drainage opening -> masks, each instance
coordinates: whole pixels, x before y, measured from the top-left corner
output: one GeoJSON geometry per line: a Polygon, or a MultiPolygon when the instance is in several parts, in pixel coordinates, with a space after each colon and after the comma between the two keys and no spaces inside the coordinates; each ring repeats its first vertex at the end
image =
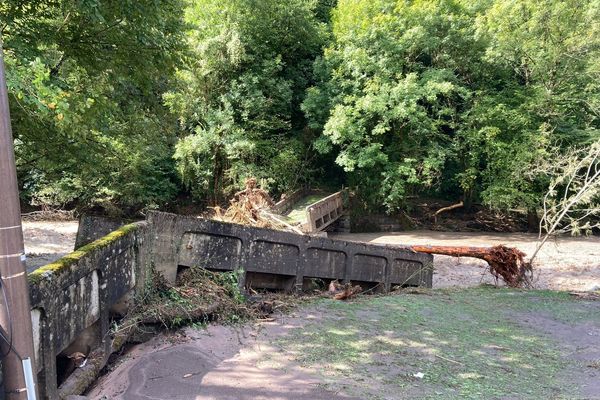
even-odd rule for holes
{"type": "Polygon", "coordinates": [[[61,353],[56,356],[56,365],[57,387],[66,381],[69,376],[78,368],[85,366],[87,362],[87,358],[93,348],[94,350],[100,343],[100,325],[98,321],[81,332],[61,353]]]}

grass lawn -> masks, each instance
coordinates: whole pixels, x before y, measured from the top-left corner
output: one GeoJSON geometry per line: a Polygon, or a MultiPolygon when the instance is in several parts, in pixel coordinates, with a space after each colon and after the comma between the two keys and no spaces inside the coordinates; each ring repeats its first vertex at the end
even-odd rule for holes
{"type": "Polygon", "coordinates": [[[372,297],[367,296],[351,302],[319,299],[314,306],[323,318],[308,319],[302,328],[292,330],[290,334],[279,339],[277,345],[303,366],[315,370],[326,388],[363,399],[516,399],[593,398],[585,394],[586,376],[598,377],[599,360],[573,357],[573,353],[582,348],[599,351],[600,337],[586,337],[586,332],[600,332],[600,301],[575,299],[567,293],[544,291],[524,291],[486,287],[472,289],[427,291],[423,294],[400,294],[372,297]],[[570,337],[570,332],[585,332],[579,337],[570,337]]]}

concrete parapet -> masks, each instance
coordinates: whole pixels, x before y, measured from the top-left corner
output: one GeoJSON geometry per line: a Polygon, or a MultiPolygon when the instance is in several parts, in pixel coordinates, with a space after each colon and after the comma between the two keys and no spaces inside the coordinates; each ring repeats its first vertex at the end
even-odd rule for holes
{"type": "Polygon", "coordinates": [[[286,194],[286,196],[277,202],[271,209],[276,213],[282,215],[289,213],[293,209],[294,205],[311,191],[303,187],[303,189],[299,189],[289,194],[286,194]]]}
{"type": "Polygon", "coordinates": [[[145,275],[143,256],[143,245],[146,223],[142,222],[126,226],[81,248],[51,264],[45,266],[29,274],[34,342],[40,389],[43,398],[58,399],[57,356],[71,346],[85,330],[92,331],[90,343],[103,349],[103,355],[107,358],[110,353],[109,322],[111,306],[134,288],[140,277],[145,275]]]}
{"type": "Polygon", "coordinates": [[[305,232],[313,233],[324,230],[344,214],[344,207],[343,203],[344,191],[339,191],[324,198],[308,206],[305,211],[307,220],[304,229],[305,232]]]}
{"type": "Polygon", "coordinates": [[[280,282],[285,282],[284,287],[272,287],[282,289],[301,286],[304,278],[338,279],[349,281],[380,284],[387,290],[393,285],[431,286],[433,257],[401,247],[352,242],[226,223],[165,213],[153,212],[148,215],[149,229],[149,254],[157,270],[163,274],[167,280],[173,282],[176,277],[178,267],[200,266],[215,270],[240,270],[256,279],[262,275],[274,275],[280,277],[280,282]]]}
{"type": "Polygon", "coordinates": [[[79,223],[74,250],[101,238],[110,233],[118,229],[122,226],[126,224],[126,222],[120,219],[109,218],[101,216],[96,216],[87,214],[83,214],[79,219],[79,223]]]}

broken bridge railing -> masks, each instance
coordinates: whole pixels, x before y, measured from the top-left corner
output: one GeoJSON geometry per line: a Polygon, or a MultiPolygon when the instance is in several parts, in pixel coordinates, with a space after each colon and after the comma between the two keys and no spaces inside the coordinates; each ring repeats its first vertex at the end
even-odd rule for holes
{"type": "Polygon", "coordinates": [[[322,199],[306,207],[305,211],[306,215],[306,222],[303,231],[311,233],[322,231],[344,214],[344,200],[345,190],[341,190],[322,199]]]}

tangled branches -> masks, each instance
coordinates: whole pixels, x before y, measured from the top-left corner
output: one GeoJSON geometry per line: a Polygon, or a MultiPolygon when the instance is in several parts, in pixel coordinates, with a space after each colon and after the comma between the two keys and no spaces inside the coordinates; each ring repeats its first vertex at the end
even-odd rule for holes
{"type": "Polygon", "coordinates": [[[488,248],[478,247],[432,246],[422,246],[416,245],[410,247],[415,251],[434,254],[446,255],[458,257],[470,257],[482,259],[486,261],[490,267],[490,271],[496,280],[500,277],[509,287],[531,287],[531,282],[532,268],[530,263],[525,261],[526,254],[515,248],[509,248],[501,245],[488,248]]]}
{"type": "Polygon", "coordinates": [[[255,178],[248,178],[246,181],[246,188],[236,194],[225,211],[219,207],[215,207],[215,219],[226,222],[230,222],[258,227],[287,230],[302,234],[300,230],[283,221],[279,216],[272,214],[271,209],[274,203],[268,193],[264,190],[256,187],[257,183],[255,178]]]}

